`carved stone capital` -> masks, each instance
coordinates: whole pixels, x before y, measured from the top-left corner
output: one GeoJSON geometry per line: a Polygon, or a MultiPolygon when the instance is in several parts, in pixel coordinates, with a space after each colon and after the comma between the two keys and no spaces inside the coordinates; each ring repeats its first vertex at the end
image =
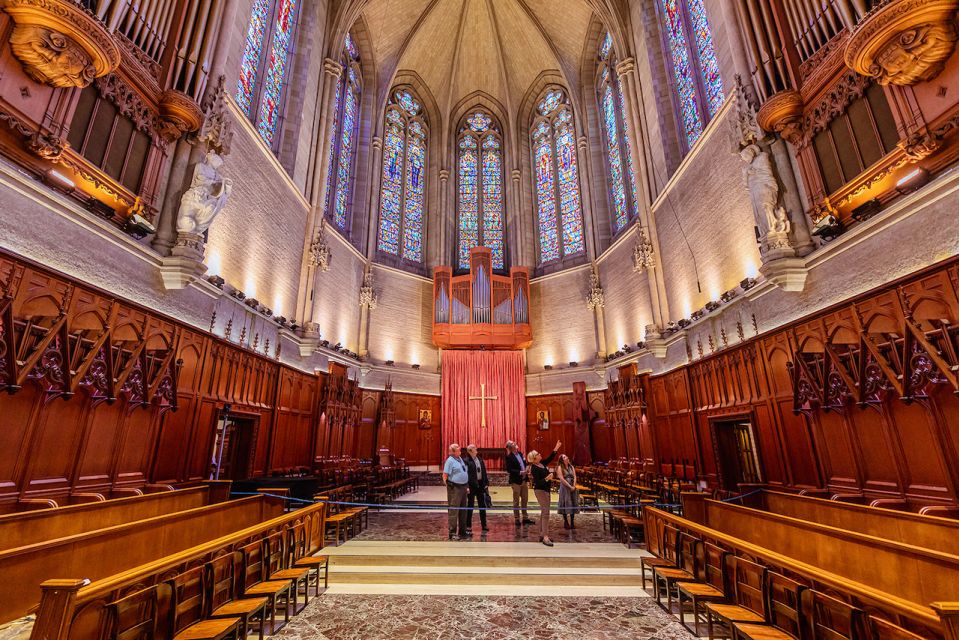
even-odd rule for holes
{"type": "Polygon", "coordinates": [[[874,77],[881,84],[912,85],[932,80],[940,74],[955,48],[959,33],[955,19],[959,6],[959,0],[899,0],[882,4],[871,11],[859,24],[851,36],[845,50],[845,60],[848,67],[863,75],[874,77]]]}
{"type": "Polygon", "coordinates": [[[337,61],[327,57],[324,61],[323,69],[325,73],[331,76],[335,79],[339,79],[342,75],[343,71],[343,66],[337,61]]]}
{"type": "MultiPolygon", "coordinates": [[[[163,258],[160,268],[160,274],[165,290],[180,290],[185,288],[191,283],[199,279],[206,272],[207,267],[202,260],[202,251],[198,258],[191,249],[181,252],[190,255],[173,255],[163,258]]],[[[175,253],[179,247],[175,247],[175,253]]]]}
{"type": "Polygon", "coordinates": [[[450,170],[446,169],[441,169],[439,172],[439,179],[444,182],[448,181],[450,177],[451,173],[450,170]]]}
{"type": "Polygon", "coordinates": [[[371,145],[374,151],[381,151],[382,149],[383,142],[382,138],[378,136],[374,136],[371,141],[371,145]]]}
{"type": "Polygon", "coordinates": [[[762,105],[757,115],[757,122],[767,132],[780,134],[784,139],[793,144],[797,144],[802,139],[803,131],[803,112],[804,104],[802,96],[798,91],[788,90],[776,94],[771,97],[762,105]]]}
{"type": "Polygon", "coordinates": [[[513,169],[511,172],[511,178],[513,182],[519,182],[521,179],[521,170],[517,169],[513,169]]]}
{"type": "Polygon", "coordinates": [[[768,281],[787,292],[799,292],[803,291],[808,274],[808,269],[803,258],[787,257],[767,262],[760,267],[760,271],[768,281]]]}
{"type": "Polygon", "coordinates": [[[96,78],[104,76],[118,67],[121,61],[120,49],[103,24],[94,16],[75,3],[65,0],[6,0],[2,7],[12,18],[14,26],[10,39],[11,50],[23,66],[26,74],[36,81],[58,88],[86,87],[96,78]]]}
{"type": "Polygon", "coordinates": [[[191,98],[184,93],[174,90],[168,90],[161,94],[159,105],[161,135],[169,142],[173,142],[186,133],[198,131],[204,122],[204,114],[199,105],[191,98]]]}
{"type": "Polygon", "coordinates": [[[635,61],[633,57],[630,57],[623,60],[616,65],[616,73],[621,79],[635,73],[636,69],[635,61]]]}
{"type": "Polygon", "coordinates": [[[584,152],[588,150],[588,140],[584,135],[578,138],[577,142],[579,150],[584,152]]]}

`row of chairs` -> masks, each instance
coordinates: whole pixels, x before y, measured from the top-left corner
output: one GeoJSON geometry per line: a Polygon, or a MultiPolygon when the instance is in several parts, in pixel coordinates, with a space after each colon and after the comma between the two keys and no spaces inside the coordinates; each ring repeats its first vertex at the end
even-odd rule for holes
{"type": "Polygon", "coordinates": [[[268,534],[237,549],[182,572],[162,583],[151,586],[120,598],[109,605],[111,640],[151,640],[165,638],[180,640],[245,640],[254,628],[262,640],[268,629],[275,632],[277,611],[282,611],[286,623],[298,610],[298,600],[302,594],[304,607],[308,602],[311,590],[316,597],[328,586],[329,556],[309,556],[309,534],[306,523],[297,523],[283,531],[268,534]]]}
{"type": "Polygon", "coordinates": [[[369,514],[369,507],[341,503],[358,503],[357,493],[352,485],[346,485],[314,497],[315,500],[327,503],[326,529],[324,533],[324,546],[332,533],[333,546],[337,546],[362,532],[368,526],[369,514]]]}
{"type": "Polygon", "coordinates": [[[923,640],[921,636],[844,601],[816,590],[750,559],[737,556],[723,548],[666,524],[662,536],[662,557],[645,557],[641,560],[643,589],[647,587],[647,574],[651,575],[656,601],[669,612],[673,612],[673,602],[677,604],[681,623],[687,626],[686,614],[691,613],[694,633],[699,636],[701,624],[705,624],[709,639],[730,638],[734,640],[923,640]]]}

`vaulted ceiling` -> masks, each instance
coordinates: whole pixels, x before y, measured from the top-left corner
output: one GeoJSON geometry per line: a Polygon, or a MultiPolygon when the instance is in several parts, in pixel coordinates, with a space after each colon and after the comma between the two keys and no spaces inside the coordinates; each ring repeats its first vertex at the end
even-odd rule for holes
{"type": "Polygon", "coordinates": [[[514,116],[524,95],[542,72],[551,71],[561,74],[574,87],[593,13],[589,0],[377,0],[366,4],[362,14],[372,41],[381,95],[392,84],[397,72],[415,72],[425,82],[444,116],[464,98],[479,90],[489,94],[514,116]]]}

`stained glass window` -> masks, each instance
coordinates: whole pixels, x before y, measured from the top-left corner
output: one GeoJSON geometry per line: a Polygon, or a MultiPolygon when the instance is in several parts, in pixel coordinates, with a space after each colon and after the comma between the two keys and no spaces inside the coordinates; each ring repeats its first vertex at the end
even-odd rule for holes
{"type": "Polygon", "coordinates": [[[281,118],[284,90],[289,69],[295,30],[298,0],[254,0],[251,13],[237,87],[236,100],[242,111],[252,120],[259,134],[269,146],[274,146],[281,118]]]}
{"type": "Polygon", "coordinates": [[[537,115],[531,127],[532,148],[540,243],[540,263],[547,263],[584,252],[585,244],[577,153],[572,108],[564,91],[558,88],[549,90],[537,105],[537,115]]]}
{"type": "Polygon", "coordinates": [[[340,230],[346,233],[349,229],[351,200],[354,177],[354,161],[359,123],[358,117],[362,88],[358,52],[351,38],[348,34],[345,39],[341,59],[344,70],[336,86],[333,102],[334,116],[330,134],[329,169],[326,196],[326,217],[340,230]]]}
{"type": "Polygon", "coordinates": [[[423,258],[423,227],[425,216],[425,193],[428,152],[428,128],[420,113],[422,107],[409,90],[402,89],[394,92],[387,107],[380,200],[380,215],[377,246],[378,250],[414,262],[421,262],[423,258]]]}
{"type": "Polygon", "coordinates": [[[625,228],[630,221],[638,215],[639,202],[632,156],[632,144],[630,137],[622,84],[616,72],[617,58],[613,49],[611,36],[607,33],[599,48],[599,65],[597,93],[604,132],[613,232],[616,233],[625,228]]]}
{"type": "Polygon", "coordinates": [[[468,268],[469,250],[477,245],[491,248],[493,269],[505,269],[503,165],[501,130],[488,113],[477,110],[465,118],[458,137],[458,197],[457,201],[458,227],[457,257],[460,268],[468,268]]]}
{"type": "Polygon", "coordinates": [[[723,104],[725,98],[717,60],[710,29],[702,0],[659,0],[660,4],[667,55],[674,82],[674,91],[684,137],[687,147],[692,147],[702,134],[705,126],[723,104]]]}

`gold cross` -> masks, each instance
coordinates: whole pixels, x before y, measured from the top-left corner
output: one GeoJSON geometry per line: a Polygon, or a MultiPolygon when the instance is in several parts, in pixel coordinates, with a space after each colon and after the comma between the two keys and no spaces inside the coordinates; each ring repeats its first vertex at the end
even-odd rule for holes
{"type": "Polygon", "coordinates": [[[480,396],[469,396],[468,400],[477,400],[481,401],[481,428],[486,428],[487,426],[485,410],[485,404],[486,400],[497,400],[498,396],[485,396],[485,383],[481,383],[481,392],[480,396]]]}

